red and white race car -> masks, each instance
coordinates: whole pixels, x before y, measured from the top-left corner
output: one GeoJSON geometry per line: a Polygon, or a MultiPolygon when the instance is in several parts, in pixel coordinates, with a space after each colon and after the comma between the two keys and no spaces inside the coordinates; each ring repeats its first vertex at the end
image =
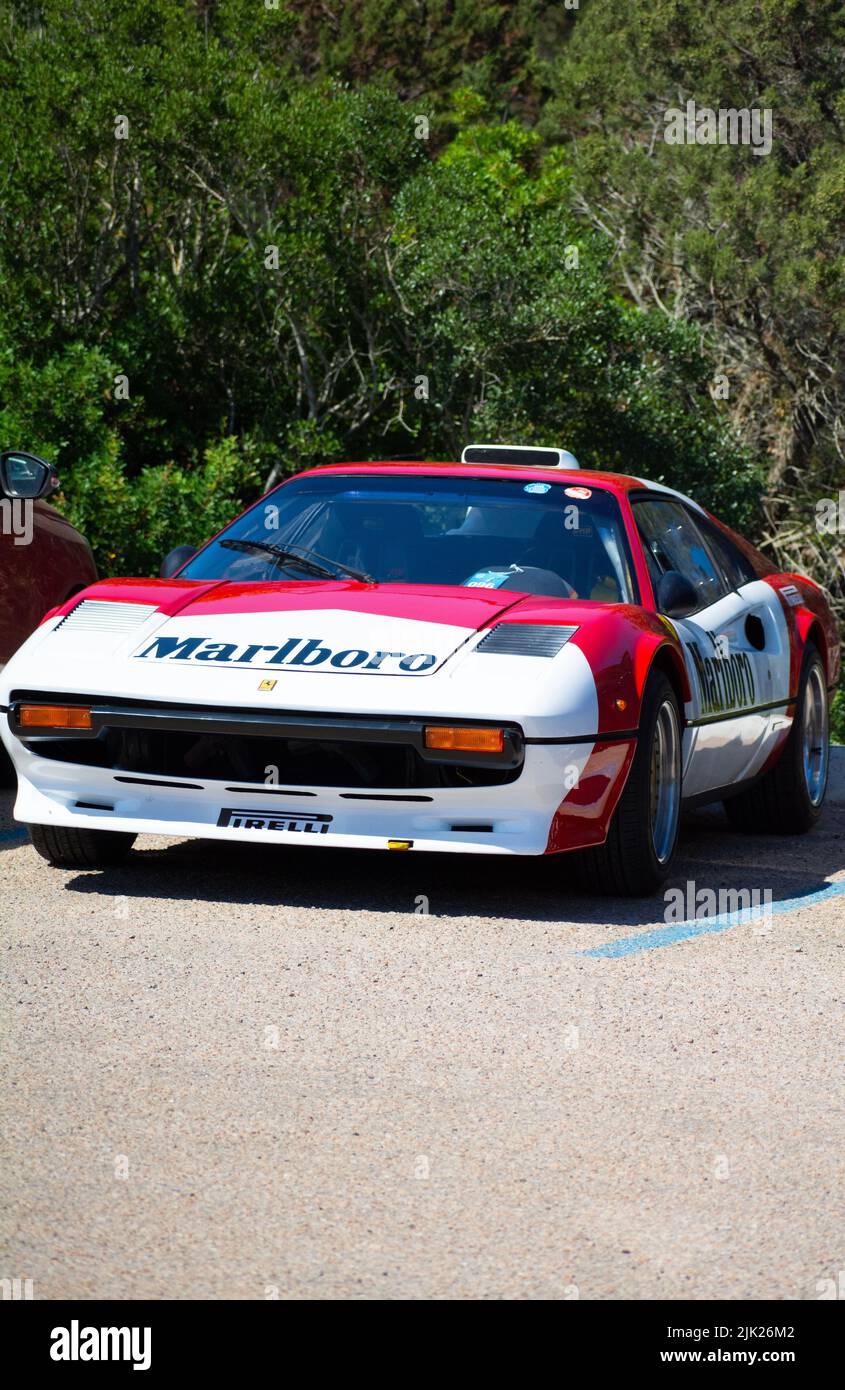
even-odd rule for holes
{"type": "Polygon", "coordinates": [[[736,827],[761,832],[804,833],[820,815],[828,773],[828,694],[839,677],[840,644],[826,596],[810,579],[783,573],[690,499],[662,485],[580,468],[563,450],[472,445],[458,464],[391,463],[335,465],[298,474],[260,500],[189,559],[183,546],[164,562],[162,579],[101,581],[49,614],[2,672],[0,729],[19,775],[15,816],[28,824],[35,848],[54,865],[94,867],[125,856],[138,833],[319,846],[530,855],[572,853],[567,863],[598,890],[631,895],[655,890],[673,864],[682,804],[723,800],[736,827]]]}

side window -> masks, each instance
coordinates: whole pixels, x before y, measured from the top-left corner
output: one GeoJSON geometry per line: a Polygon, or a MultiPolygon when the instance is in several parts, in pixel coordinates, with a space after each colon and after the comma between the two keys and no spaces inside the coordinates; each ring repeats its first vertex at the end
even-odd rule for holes
{"type": "Polygon", "coordinates": [[[653,583],[669,570],[678,571],[692,582],[700,596],[700,608],[715,601],[727,591],[727,584],[715,567],[700,530],[690,515],[681,504],[668,500],[650,498],[633,501],[633,513],[642,542],[653,583]]]}
{"type": "Polygon", "coordinates": [[[696,522],[704,535],[710,548],[727,577],[732,587],[737,588],[758,578],[757,574],[750,562],[746,557],[721,530],[704,517],[696,522]]]}

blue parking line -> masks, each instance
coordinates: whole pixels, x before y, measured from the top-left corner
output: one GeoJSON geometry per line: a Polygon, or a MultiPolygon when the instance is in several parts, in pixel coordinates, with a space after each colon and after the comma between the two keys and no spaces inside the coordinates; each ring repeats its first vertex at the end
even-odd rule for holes
{"type": "Polygon", "coordinates": [[[704,934],[723,931],[740,924],[763,920],[769,911],[772,915],[785,913],[824,902],[845,894],[845,878],[817,891],[773,902],[768,909],[759,907],[708,917],[689,919],[683,922],[621,938],[605,945],[578,953],[588,957],[614,959],[667,946],[704,934]]]}

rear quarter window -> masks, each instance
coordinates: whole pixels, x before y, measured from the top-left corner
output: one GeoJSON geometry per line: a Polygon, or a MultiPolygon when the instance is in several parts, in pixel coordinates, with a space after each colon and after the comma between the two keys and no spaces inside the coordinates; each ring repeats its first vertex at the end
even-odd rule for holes
{"type": "Polygon", "coordinates": [[[716,560],[732,588],[738,588],[759,578],[758,573],[751,561],[743,552],[720,528],[706,518],[698,516],[696,520],[716,560]]]}

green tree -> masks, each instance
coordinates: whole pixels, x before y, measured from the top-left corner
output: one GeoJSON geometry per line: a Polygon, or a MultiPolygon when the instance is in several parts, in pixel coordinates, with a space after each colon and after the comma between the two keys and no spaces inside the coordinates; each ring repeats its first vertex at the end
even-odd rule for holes
{"type": "MultiPolygon", "coordinates": [[[[414,109],[384,85],[359,87],[296,71],[297,16],[239,0],[209,7],[158,0],[93,0],[85,6],[0,0],[0,75],[10,95],[0,111],[0,155],[7,175],[0,211],[0,421],[8,443],[37,447],[60,464],[69,512],[92,535],[104,570],[152,567],[171,542],[199,539],[210,527],[209,489],[230,508],[297,467],[344,456],[453,455],[472,437],[521,438],[569,445],[591,466],[627,468],[687,486],[740,525],[751,514],[757,489],[755,466],[707,391],[712,370],[697,327],[633,300],[618,283],[613,240],[584,217],[566,153],[547,146],[522,123],[501,120],[476,81],[440,110],[439,143],[420,139],[414,109]]],[[[472,32],[482,47],[509,22],[502,10],[492,27],[472,32]]],[[[453,38],[470,23],[462,9],[453,38]]]]}
{"type": "MultiPolygon", "coordinates": [[[[692,0],[591,0],[548,74],[556,93],[540,120],[545,139],[565,146],[572,161],[576,204],[617,246],[618,283],[635,303],[702,326],[717,367],[730,383],[724,408],[754,452],[766,459],[768,492],[774,498],[798,485],[815,467],[845,465],[845,264],[841,214],[845,195],[845,11],[836,0],[736,0],[714,12],[692,0]],[[665,141],[667,112],[691,102],[698,108],[770,110],[773,142],[767,155],[744,144],[672,144],[665,141]]],[[[773,507],[770,515],[778,524],[784,508],[773,507]]]]}

